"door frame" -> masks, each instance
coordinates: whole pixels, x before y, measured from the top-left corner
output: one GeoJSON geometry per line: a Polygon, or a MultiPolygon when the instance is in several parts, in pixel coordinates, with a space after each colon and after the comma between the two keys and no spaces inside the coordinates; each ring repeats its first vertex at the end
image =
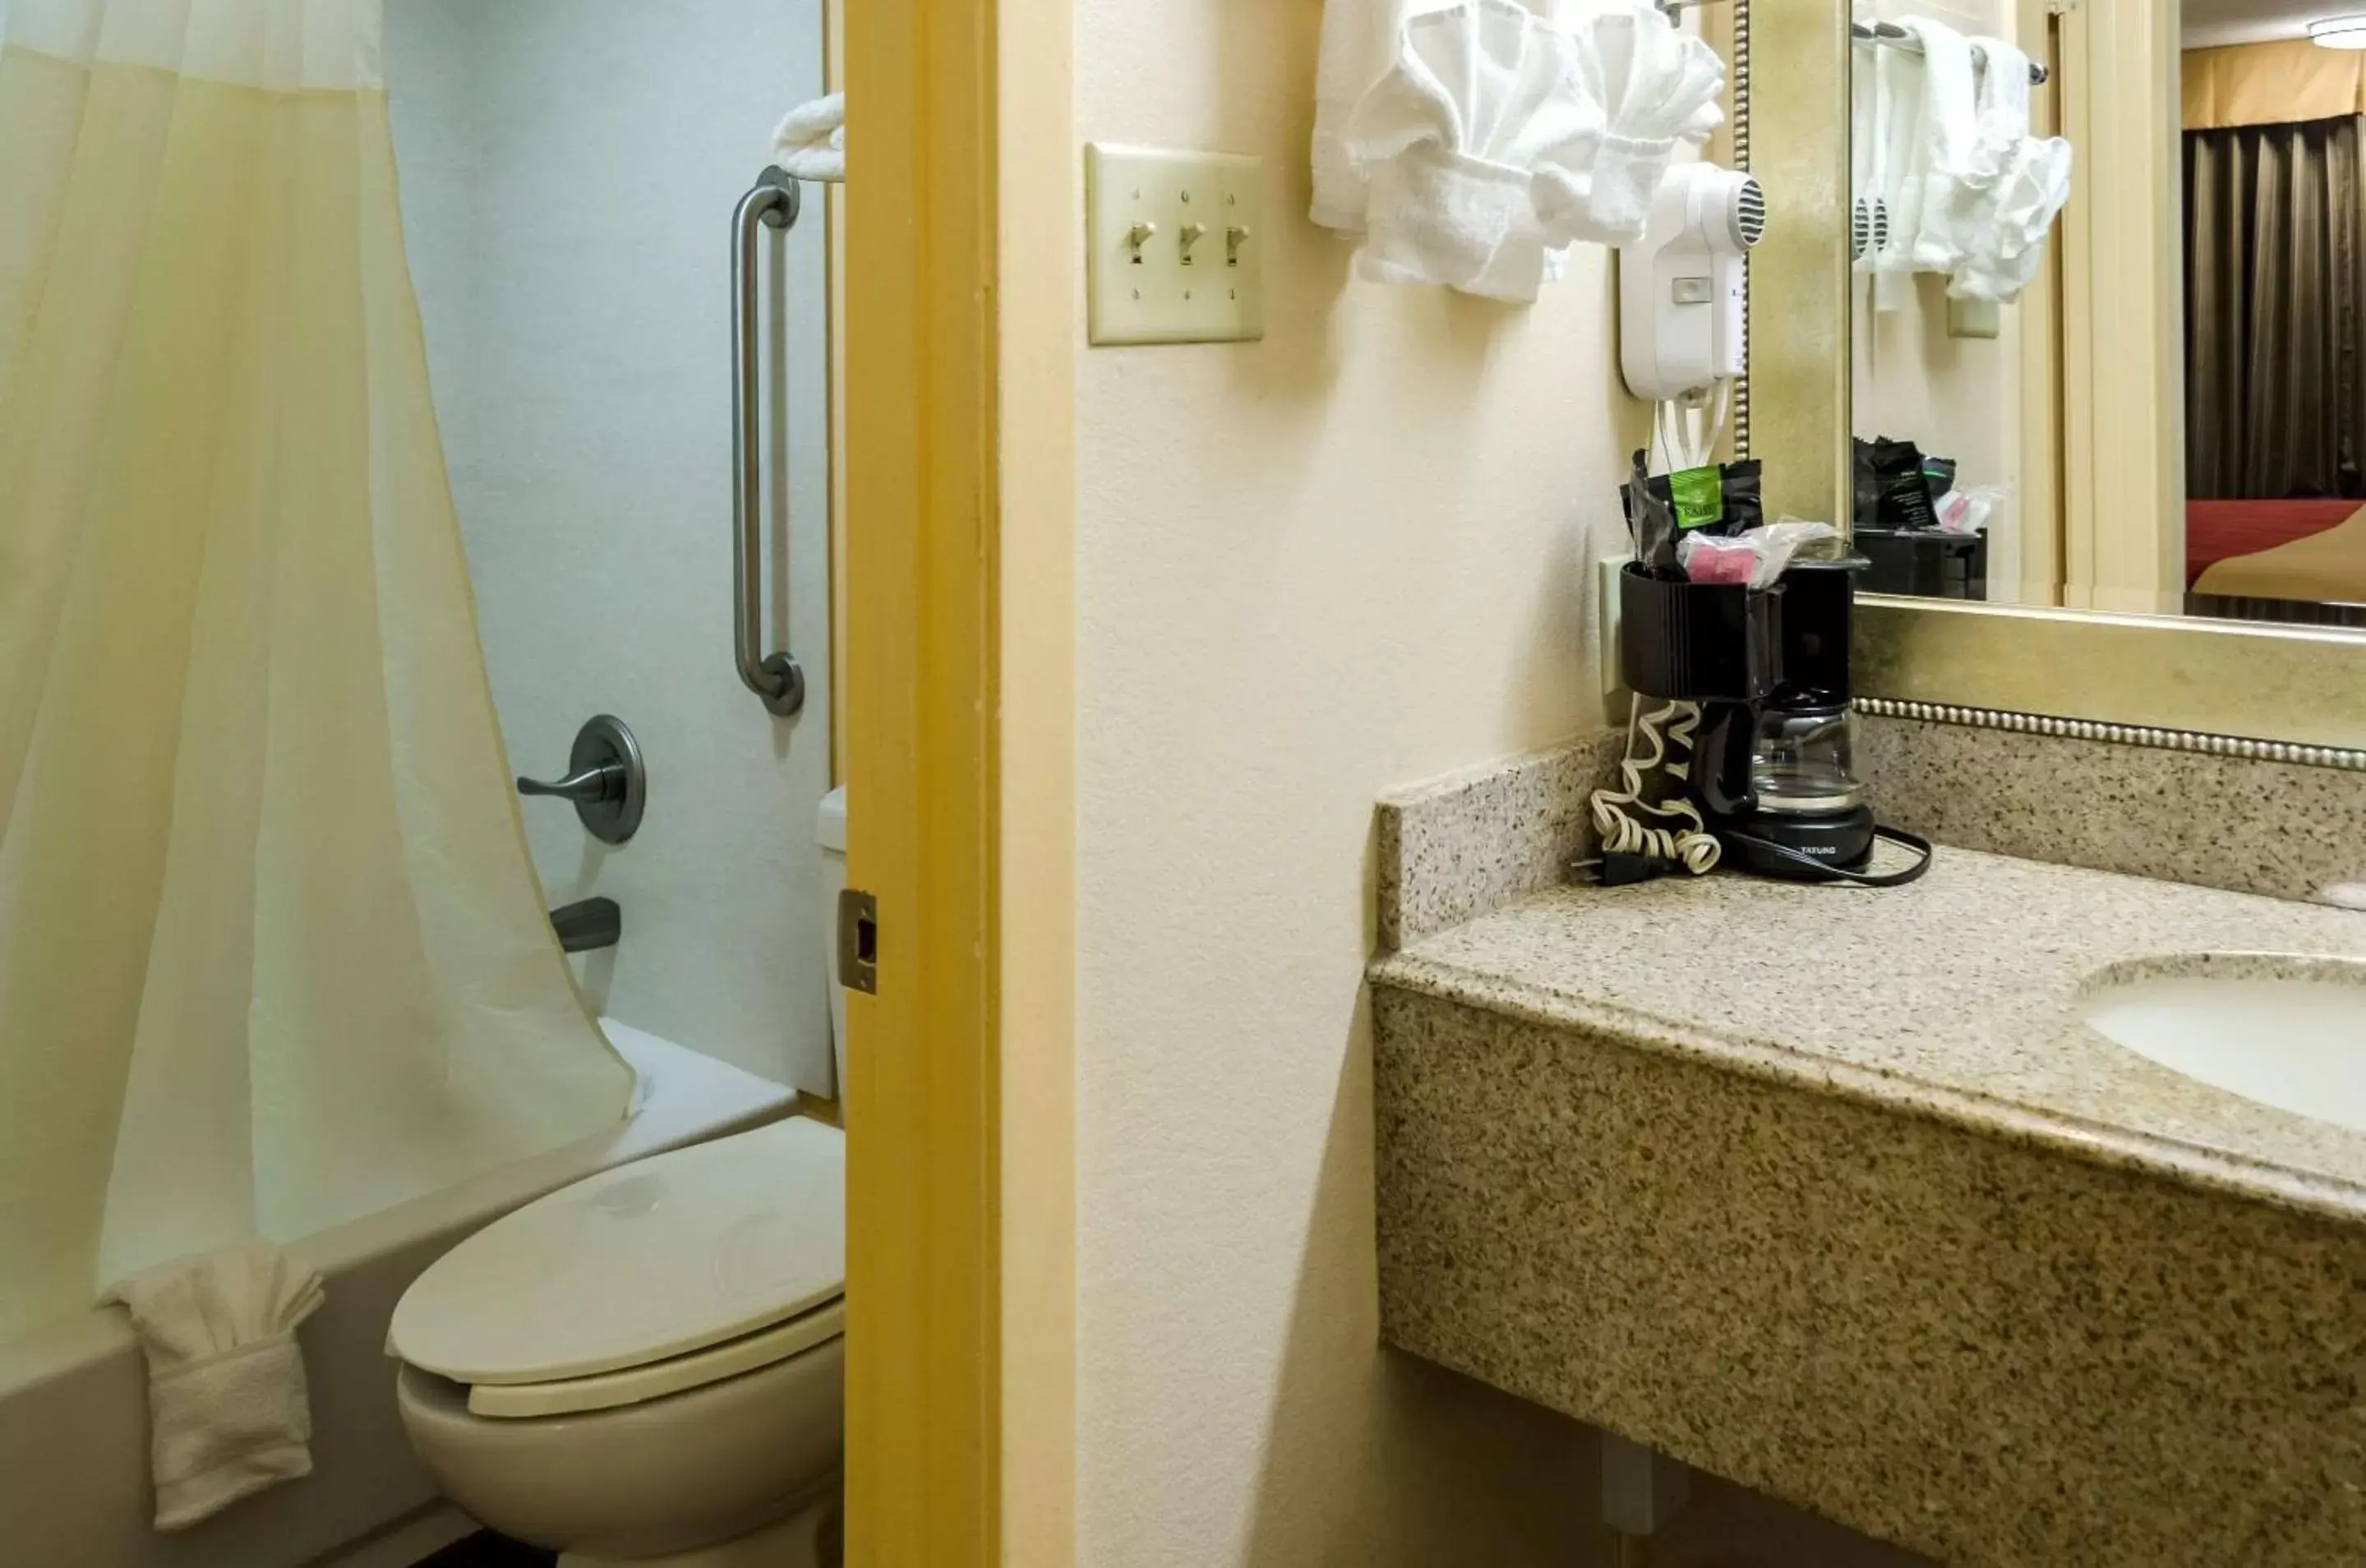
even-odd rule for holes
{"type": "MultiPolygon", "coordinates": [[[[2065,318],[2065,242],[2050,245],[2038,276],[2020,299],[2018,386],[2019,562],[2014,603],[2034,606],[2058,606],[2064,600],[2067,578],[2065,356],[2067,345],[2065,318]]],[[[2059,13],[2053,0],[2018,0],[2015,35],[2024,51],[2046,65],[2053,88],[2033,95],[2034,131],[2042,137],[2069,133],[2061,84],[2067,74],[2059,13]]]]}
{"type": "Polygon", "coordinates": [[[2064,604],[2075,607],[2177,616],[2184,606],[2184,320],[2180,70],[2180,25],[2176,7],[2149,0],[2085,0],[2055,14],[2059,47],[2054,93],[2064,135],[2077,147],[2073,198],[2061,221],[2064,452],[2070,457],[2064,479],[2064,604]]]}
{"type": "Polygon", "coordinates": [[[845,548],[850,882],[878,901],[878,991],[849,996],[847,1560],[860,1568],[1057,1568],[1074,1562],[1075,1323],[1074,377],[1076,250],[1068,0],[865,0],[844,8],[850,153],[845,204],[845,548]]]}

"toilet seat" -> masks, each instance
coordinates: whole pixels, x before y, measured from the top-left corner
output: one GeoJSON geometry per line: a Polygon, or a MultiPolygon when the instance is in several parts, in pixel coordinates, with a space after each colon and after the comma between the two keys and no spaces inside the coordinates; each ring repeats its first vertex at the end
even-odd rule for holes
{"type": "Polygon", "coordinates": [[[538,1199],[468,1237],[423,1272],[398,1303],[389,1336],[389,1350],[413,1368],[469,1387],[470,1413],[504,1418],[609,1409],[707,1385],[810,1351],[843,1333],[844,1234],[843,1134],[813,1120],[795,1118],[617,1168],[538,1199]]]}
{"type": "Polygon", "coordinates": [[[844,1333],[845,1311],[842,1300],[756,1333],[701,1350],[637,1367],[541,1383],[472,1384],[466,1405],[471,1414],[495,1420],[581,1414],[613,1409],[699,1388],[769,1366],[833,1341],[844,1333]]]}

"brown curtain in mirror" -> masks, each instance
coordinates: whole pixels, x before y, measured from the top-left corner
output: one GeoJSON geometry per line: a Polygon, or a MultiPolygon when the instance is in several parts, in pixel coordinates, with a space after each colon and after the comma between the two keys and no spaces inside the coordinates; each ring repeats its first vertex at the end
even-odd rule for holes
{"type": "Polygon", "coordinates": [[[2366,212],[2360,192],[2360,116],[2303,122],[2191,131],[2185,133],[2189,491],[2198,499],[2366,496],[2366,212]]]}

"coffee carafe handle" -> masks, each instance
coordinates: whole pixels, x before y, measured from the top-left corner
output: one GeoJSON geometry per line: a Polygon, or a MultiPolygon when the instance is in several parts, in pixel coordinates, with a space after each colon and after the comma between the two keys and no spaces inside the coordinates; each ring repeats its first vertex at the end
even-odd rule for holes
{"type": "Polygon", "coordinates": [[[1755,808],[1757,803],[1753,781],[1753,767],[1760,713],[1759,704],[1722,699],[1704,703],[1702,727],[1695,746],[1693,795],[1711,818],[1739,817],[1755,808]]]}

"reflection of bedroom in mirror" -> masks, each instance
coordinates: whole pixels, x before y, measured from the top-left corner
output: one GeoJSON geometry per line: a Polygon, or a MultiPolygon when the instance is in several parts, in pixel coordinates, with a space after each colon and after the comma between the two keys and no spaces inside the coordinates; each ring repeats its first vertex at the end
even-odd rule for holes
{"type": "Polygon", "coordinates": [[[1857,0],[1852,115],[1856,532],[1876,591],[1911,595],[2366,627],[2366,202],[2361,202],[2361,130],[2366,120],[2366,0],[2181,0],[2182,38],[2114,9],[2111,19],[2035,0],[1857,0]],[[2175,118],[2180,145],[2151,144],[2135,128],[2175,118]],[[2158,358],[2115,352],[2109,344],[2158,339],[2158,358]]]}

